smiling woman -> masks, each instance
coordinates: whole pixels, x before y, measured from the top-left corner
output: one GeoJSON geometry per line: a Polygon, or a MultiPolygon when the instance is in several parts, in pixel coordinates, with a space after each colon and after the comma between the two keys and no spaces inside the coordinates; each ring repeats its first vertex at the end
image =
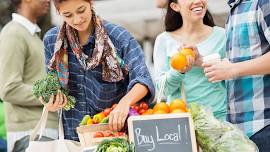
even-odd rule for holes
{"type": "Polygon", "coordinates": [[[207,107],[211,108],[217,118],[225,121],[226,115],[226,103],[227,99],[225,87],[222,82],[214,83],[209,83],[207,78],[204,75],[202,64],[202,56],[218,53],[224,58],[225,52],[225,30],[215,25],[211,15],[208,10],[206,0],[168,0],[167,13],[165,17],[165,27],[166,31],[160,34],[156,39],[154,51],[154,65],[156,77],[156,85],[159,90],[165,81],[165,94],[169,102],[173,101],[174,99],[181,98],[181,91],[185,91],[187,103],[195,102],[207,107]],[[183,48],[189,48],[195,54],[195,57],[191,55],[183,55],[183,48]],[[178,60],[173,60],[176,56],[178,60]],[[183,67],[176,68],[181,65],[183,67]]]}
{"type": "MultiPolygon", "coordinates": [[[[79,140],[75,129],[84,115],[88,115],[92,116],[117,103],[117,107],[109,114],[109,125],[111,130],[120,130],[123,128],[130,106],[143,99],[151,103],[154,96],[154,87],[149,73],[144,61],[143,51],[135,39],[123,28],[104,20],[97,16],[93,8],[93,0],[53,0],[57,10],[64,21],[61,27],[56,27],[47,32],[44,39],[47,70],[56,70],[58,74],[60,83],[65,88],[67,88],[71,91],[68,93],[76,98],[75,108],[68,111],[63,111],[63,121],[66,139],[79,140]]],[[[66,102],[63,94],[55,100],[52,96],[52,101],[45,105],[50,111],[55,111],[62,108],[66,102]]]]}

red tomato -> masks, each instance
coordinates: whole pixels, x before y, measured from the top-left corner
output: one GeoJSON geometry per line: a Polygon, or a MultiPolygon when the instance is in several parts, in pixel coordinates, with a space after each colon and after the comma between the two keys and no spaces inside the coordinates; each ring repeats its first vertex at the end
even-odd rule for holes
{"type": "Polygon", "coordinates": [[[138,113],[139,109],[140,109],[138,105],[135,105],[134,107],[134,111],[135,109],[138,113]]]}
{"type": "Polygon", "coordinates": [[[112,137],[113,135],[112,131],[108,130],[104,131],[103,132],[104,137],[112,137]]]}
{"type": "Polygon", "coordinates": [[[141,110],[142,109],[147,110],[148,109],[148,105],[144,102],[141,102],[139,106],[141,110]]]}
{"type": "Polygon", "coordinates": [[[124,136],[125,134],[125,132],[119,132],[117,133],[121,136],[124,136]]]}
{"type": "Polygon", "coordinates": [[[139,112],[140,116],[141,115],[147,111],[144,109],[140,109],[139,112]]]}
{"type": "Polygon", "coordinates": [[[111,110],[111,108],[106,108],[103,112],[105,116],[108,116],[110,114],[111,110]]]}
{"type": "Polygon", "coordinates": [[[125,136],[123,135],[126,133],[123,132],[116,132],[112,135],[115,137],[125,136]]]}
{"type": "Polygon", "coordinates": [[[97,138],[104,137],[104,134],[100,131],[96,132],[95,132],[93,136],[93,138],[97,138]]]}

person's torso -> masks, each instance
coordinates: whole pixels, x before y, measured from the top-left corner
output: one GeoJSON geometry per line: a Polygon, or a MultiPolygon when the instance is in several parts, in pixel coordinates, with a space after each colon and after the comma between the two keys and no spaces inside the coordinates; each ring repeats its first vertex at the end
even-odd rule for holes
{"type": "MultiPolygon", "coordinates": [[[[187,102],[196,102],[209,108],[211,108],[215,115],[218,115],[224,118],[226,114],[226,91],[223,82],[214,83],[210,83],[204,73],[202,68],[194,66],[191,70],[184,74],[183,82],[184,84],[184,89],[186,97],[187,102]]],[[[224,58],[225,46],[225,40],[224,29],[218,27],[214,27],[212,34],[205,40],[197,45],[199,53],[203,56],[209,55],[215,53],[219,53],[224,58]]],[[[167,65],[169,70],[169,61],[171,56],[176,53],[181,44],[173,39],[168,35],[166,43],[167,65]]],[[[169,96],[168,100],[170,101],[181,96],[181,91],[177,90],[175,93],[169,96]]],[[[181,86],[181,84],[178,85],[181,86]]]]}
{"type": "MultiPolygon", "coordinates": [[[[21,61],[22,59],[24,64],[23,67],[23,71],[21,71],[22,83],[25,85],[33,86],[35,82],[41,79],[45,76],[45,64],[44,49],[43,44],[41,40],[37,34],[32,35],[26,28],[19,23],[12,21],[5,26],[1,32],[0,38],[4,41],[5,37],[10,36],[16,37],[19,41],[17,43],[21,43],[23,47],[22,50],[16,50],[19,51],[24,51],[23,56],[21,56],[21,61]]],[[[41,115],[43,106],[24,106],[12,104],[8,102],[4,102],[5,108],[5,114],[7,129],[9,131],[22,131],[29,130],[33,129],[39,120],[41,115]],[[12,112],[12,114],[9,113],[12,112]]],[[[53,113],[49,114],[48,123],[50,128],[56,128],[56,123],[57,115],[53,113]]],[[[17,45],[15,44],[9,44],[12,45],[17,45]]],[[[9,42],[4,42],[7,43],[9,42]]],[[[9,65],[4,65],[7,66],[9,65]]]]}
{"type": "MultiPolygon", "coordinates": [[[[76,131],[76,127],[78,127],[80,122],[84,115],[88,115],[92,116],[102,111],[106,108],[111,107],[114,103],[118,103],[123,96],[127,93],[128,89],[129,79],[129,75],[126,76],[125,79],[118,82],[107,82],[102,79],[102,64],[98,65],[95,69],[86,70],[85,71],[72,51],[70,47],[68,48],[69,70],[69,79],[68,86],[70,91],[69,94],[75,97],[76,101],[75,108],[72,109],[63,113],[63,118],[65,134],[65,138],[79,141],[76,131]]],[[[123,40],[123,35],[127,34],[127,31],[120,27],[109,22],[105,22],[104,26],[116,50],[118,56],[123,59],[123,49],[128,46],[128,39],[123,40]]],[[[83,52],[88,55],[93,51],[94,46],[94,42],[89,43],[83,47],[83,52]]],[[[55,42],[57,34],[59,29],[53,32],[55,36],[52,41],[55,42]]],[[[55,46],[51,46],[51,52],[55,46]]],[[[92,38],[90,36],[89,40],[92,38]]]]}
{"type": "MultiPolygon", "coordinates": [[[[246,76],[234,78],[233,80],[228,80],[226,83],[228,94],[228,112],[229,110],[228,120],[233,123],[240,124],[238,125],[249,137],[256,132],[264,126],[270,123],[270,119],[265,117],[266,115],[270,115],[270,75],[254,75],[252,76],[246,76]],[[261,125],[253,125],[259,123],[261,125]]],[[[259,57],[270,51],[270,45],[265,36],[263,31],[260,27],[258,4],[258,1],[245,0],[242,1],[236,6],[231,10],[226,26],[227,41],[226,45],[227,49],[227,55],[230,61],[235,63],[254,59],[259,57]]]]}

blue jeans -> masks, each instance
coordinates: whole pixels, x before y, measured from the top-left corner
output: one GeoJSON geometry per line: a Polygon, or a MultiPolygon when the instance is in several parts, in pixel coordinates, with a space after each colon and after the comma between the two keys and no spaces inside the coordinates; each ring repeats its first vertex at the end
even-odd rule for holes
{"type": "Polygon", "coordinates": [[[267,126],[263,128],[263,129],[256,133],[252,136],[250,138],[258,147],[259,148],[259,152],[270,152],[270,125],[267,126]]]}

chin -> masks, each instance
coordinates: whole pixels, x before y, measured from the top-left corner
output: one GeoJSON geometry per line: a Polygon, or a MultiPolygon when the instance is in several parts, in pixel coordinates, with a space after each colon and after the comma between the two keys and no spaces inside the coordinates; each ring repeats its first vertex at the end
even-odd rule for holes
{"type": "Polygon", "coordinates": [[[87,30],[87,27],[83,28],[77,27],[75,27],[76,30],[80,32],[83,32],[87,30]]]}

